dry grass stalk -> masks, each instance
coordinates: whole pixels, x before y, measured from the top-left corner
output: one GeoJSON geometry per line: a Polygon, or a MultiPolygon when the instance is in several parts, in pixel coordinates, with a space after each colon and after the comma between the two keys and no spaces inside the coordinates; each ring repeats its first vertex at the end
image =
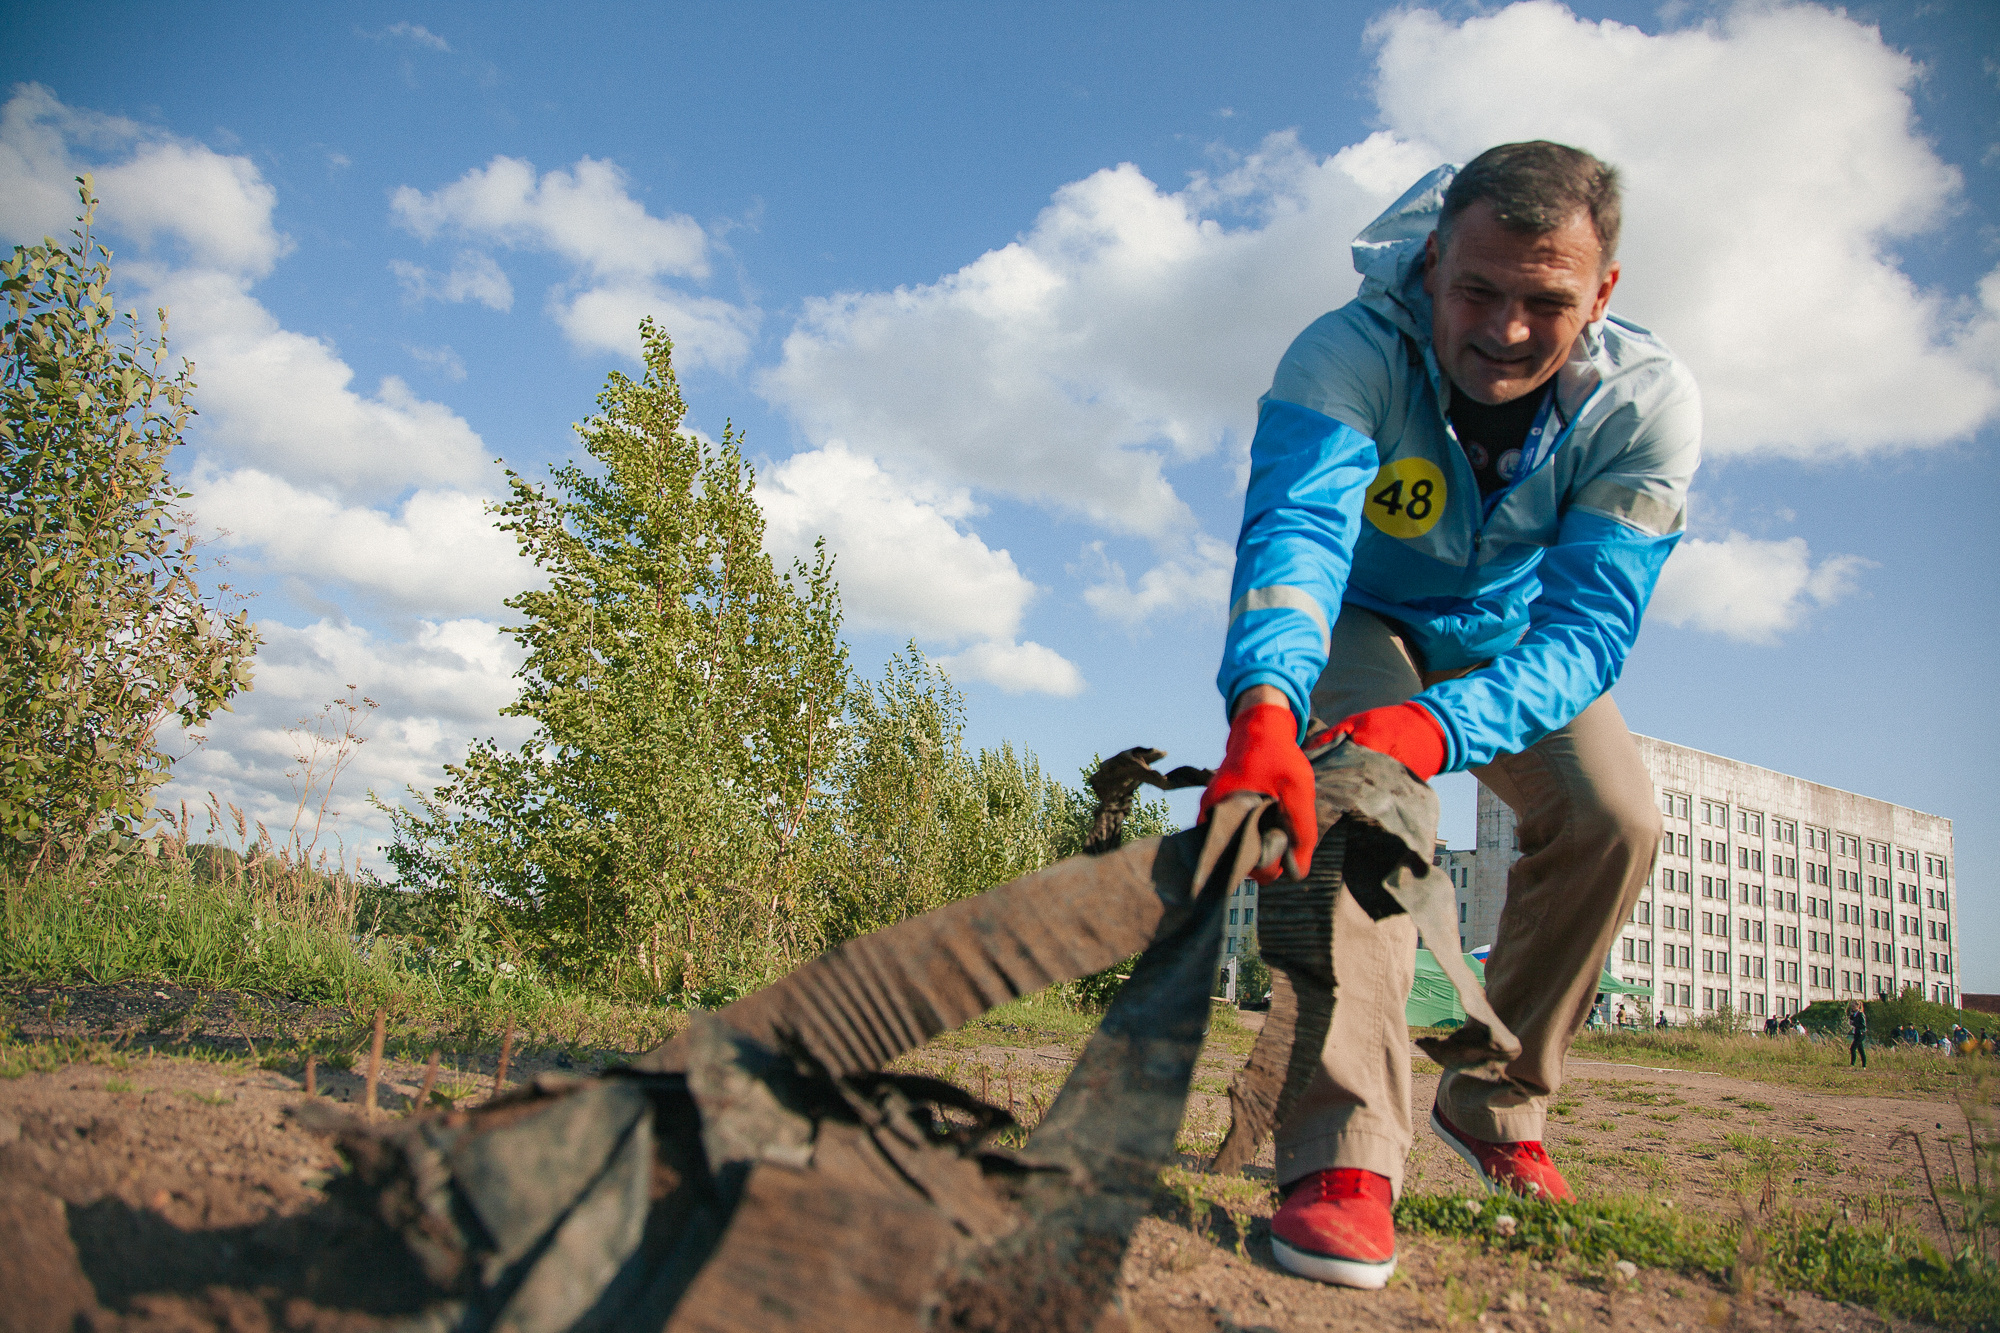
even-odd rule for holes
{"type": "Polygon", "coordinates": [[[428,1107],[435,1088],[440,1056],[438,1048],[433,1047],[430,1051],[423,1083],[415,1110],[421,1110],[428,1107]]]}
{"type": "Polygon", "coordinates": [[[504,1090],[510,1061],[514,1030],[510,1015],[506,1023],[496,1071],[493,1096],[497,1097],[504,1090]]]}
{"type": "Polygon", "coordinates": [[[305,1093],[308,1097],[317,1096],[316,1079],[316,1052],[309,1050],[306,1056],[304,1079],[304,1089],[305,1093]]]}
{"type": "Polygon", "coordinates": [[[1928,1192],[1935,1208],[1941,1230],[1949,1244],[1953,1235],[1953,1229],[1946,1216],[1930,1166],[1921,1133],[1913,1130],[1905,1131],[1916,1145],[1924,1173],[1928,1192]]]}
{"type": "Polygon", "coordinates": [[[377,1116],[377,1092],[385,1038],[386,1008],[378,1006],[374,1015],[369,1063],[365,1082],[364,1101],[364,1113],[370,1120],[377,1116]]]}

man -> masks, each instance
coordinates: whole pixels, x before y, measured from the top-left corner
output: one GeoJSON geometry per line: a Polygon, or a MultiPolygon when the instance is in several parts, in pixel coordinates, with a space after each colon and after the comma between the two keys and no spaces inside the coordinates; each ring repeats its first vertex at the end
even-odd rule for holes
{"type": "MultiPolygon", "coordinates": [[[[1305,329],[1285,355],[1260,409],[1219,683],[1232,722],[1227,752],[1202,808],[1239,789],[1276,796],[1302,867],[1316,842],[1312,773],[1300,744],[1342,735],[1399,759],[1421,778],[1469,769],[1517,813],[1521,843],[1486,977],[1490,1000],[1524,1047],[1500,1081],[1453,1074],[1441,1082],[1430,1125],[1495,1190],[1574,1197],[1540,1145],[1545,1109],[1616,934],[1644,885],[1662,828],[1651,781],[1608,691],[1621,672],[1660,569],[1683,529],[1687,487],[1698,462],[1700,405],[1690,374],[1651,334],[1606,313],[1618,279],[1619,190],[1613,169],[1575,149],[1542,142],[1506,145],[1424,177],[1354,242],[1359,296],[1305,329]]],[[[1414,972],[1414,929],[1406,915],[1375,922],[1345,893],[1334,909],[1338,1002],[1318,1072],[1278,1134],[1278,1178],[1288,1194],[1273,1223],[1274,1252],[1289,1270],[1330,1282],[1380,1288],[1395,1268],[1391,1206],[1412,1140],[1406,1004],[1414,972]]]]}
{"type": "Polygon", "coordinates": [[[1859,1002],[1850,1002],[1848,1017],[1850,1028],[1850,1069],[1858,1060],[1864,1071],[1867,1066],[1866,1046],[1868,1034],[1866,1011],[1859,1002]]]}

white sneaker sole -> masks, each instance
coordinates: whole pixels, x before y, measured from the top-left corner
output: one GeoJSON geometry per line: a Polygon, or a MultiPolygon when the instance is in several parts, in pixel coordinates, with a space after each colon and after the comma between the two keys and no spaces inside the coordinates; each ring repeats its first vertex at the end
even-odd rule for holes
{"type": "Polygon", "coordinates": [[[1429,1117],[1430,1128],[1439,1139],[1461,1157],[1481,1181],[1490,1195],[1511,1195],[1512,1191],[1490,1178],[1474,1153],[1460,1142],[1442,1123],[1434,1106],[1429,1117]]]}
{"type": "Polygon", "coordinates": [[[1386,1286],[1396,1267],[1395,1258],[1379,1263],[1329,1257],[1294,1248],[1274,1235],[1271,1239],[1274,1257],[1281,1267],[1295,1274],[1326,1283],[1364,1290],[1379,1290],[1386,1286]]]}
{"type": "Polygon", "coordinates": [[[1430,1127],[1438,1138],[1461,1157],[1481,1181],[1490,1195],[1514,1198],[1538,1198],[1540,1195],[1521,1195],[1488,1175],[1473,1152],[1461,1143],[1442,1123],[1434,1106],[1429,1118],[1430,1127]]]}

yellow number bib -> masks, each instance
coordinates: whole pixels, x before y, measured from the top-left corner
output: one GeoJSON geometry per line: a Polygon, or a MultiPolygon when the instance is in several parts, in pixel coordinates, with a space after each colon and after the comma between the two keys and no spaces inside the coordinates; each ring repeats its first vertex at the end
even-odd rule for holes
{"type": "Polygon", "coordinates": [[[1419,457],[1406,457],[1383,466],[1369,485],[1364,511],[1369,521],[1386,534],[1401,539],[1420,538],[1435,525],[1443,512],[1446,498],[1446,482],[1441,470],[1429,460],[1419,457]]]}

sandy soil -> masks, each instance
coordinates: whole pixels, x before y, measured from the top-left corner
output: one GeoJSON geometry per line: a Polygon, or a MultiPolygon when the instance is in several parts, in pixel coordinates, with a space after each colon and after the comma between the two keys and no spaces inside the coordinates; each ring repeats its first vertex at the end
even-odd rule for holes
{"type": "MultiPolygon", "coordinates": [[[[296,1073],[144,1053],[146,1024],[185,1005],[186,992],[117,993],[72,997],[68,1016],[93,1006],[99,1030],[130,1030],[126,1068],[81,1063],[0,1083],[0,1322],[0,1330],[360,1330],[411,1297],[379,1281],[389,1240],[329,1202],[323,1188],[338,1166],[327,1145],[286,1118],[304,1094],[296,1073]],[[367,1308],[343,1308],[333,1293],[368,1291],[367,1308]]],[[[1273,1266],[1266,1229],[1275,1194],[1250,1186],[1233,1214],[1169,1203],[1142,1225],[1123,1270],[1122,1305],[1105,1327],[1154,1330],[1714,1328],[1725,1327],[1839,1331],[1885,1328],[1873,1314],[1800,1296],[1748,1300],[1674,1273],[1560,1275],[1451,1242],[1405,1239],[1398,1276],[1383,1293],[1347,1292],[1291,1277],[1273,1266]]],[[[1767,1174],[1802,1197],[1916,1219],[1921,1174],[1903,1129],[1949,1129],[1954,1109],[1939,1103],[1822,1095],[1707,1075],[1575,1060],[1548,1137],[1552,1153],[1581,1193],[1648,1191],[1689,1209],[1735,1211],[1740,1189],[1760,1189],[1767,1174]]],[[[1058,1086],[1074,1054],[1067,1046],[997,1047],[963,1041],[920,1062],[1002,1102],[1033,1118],[1058,1086]]],[[[1413,1190],[1472,1192],[1471,1173],[1421,1127],[1435,1084],[1435,1067],[1413,1089],[1418,1132],[1408,1177],[1413,1190]]],[[[1223,1092],[1242,1056],[1214,1045],[1199,1071],[1184,1146],[1211,1147],[1227,1120],[1223,1092]]],[[[424,1069],[394,1062],[384,1071],[384,1107],[413,1106],[424,1069]]],[[[320,1095],[358,1103],[360,1070],[317,1069],[320,1095]]],[[[449,1093],[484,1096],[491,1079],[467,1058],[445,1083],[449,1093]]],[[[189,1013],[219,1040],[234,1029],[244,1047],[258,1039],[254,1025],[189,1013]]],[[[1250,1175],[1269,1183],[1270,1149],[1250,1175]]]]}

